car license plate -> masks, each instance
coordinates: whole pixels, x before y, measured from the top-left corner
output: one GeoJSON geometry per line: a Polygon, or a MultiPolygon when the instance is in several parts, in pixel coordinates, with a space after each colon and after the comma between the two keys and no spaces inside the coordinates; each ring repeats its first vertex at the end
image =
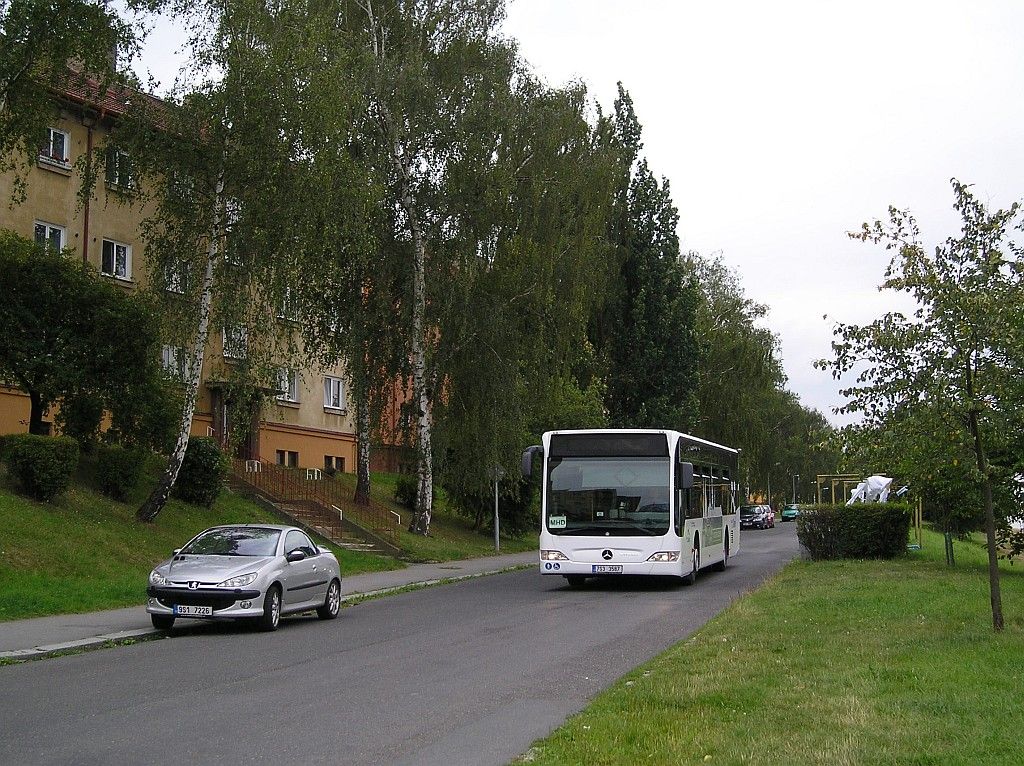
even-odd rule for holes
{"type": "Polygon", "coordinates": [[[592,573],[597,574],[622,573],[622,565],[592,565],[592,573]]]}
{"type": "Polygon", "coordinates": [[[201,606],[179,605],[174,605],[173,612],[175,616],[195,617],[208,616],[212,616],[213,611],[212,606],[201,606]]]}

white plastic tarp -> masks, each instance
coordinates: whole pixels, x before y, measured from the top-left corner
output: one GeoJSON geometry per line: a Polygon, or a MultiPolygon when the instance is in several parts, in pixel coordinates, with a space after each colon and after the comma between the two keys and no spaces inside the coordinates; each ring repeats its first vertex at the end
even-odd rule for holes
{"type": "Polygon", "coordinates": [[[857,502],[885,502],[887,501],[893,479],[888,477],[876,475],[869,477],[865,480],[859,483],[857,487],[853,490],[852,494],[846,505],[851,505],[857,502]]]}

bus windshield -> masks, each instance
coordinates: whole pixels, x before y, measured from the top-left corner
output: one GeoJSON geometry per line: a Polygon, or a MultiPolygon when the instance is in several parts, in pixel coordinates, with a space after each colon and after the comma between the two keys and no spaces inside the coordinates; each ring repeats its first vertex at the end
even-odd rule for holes
{"type": "Polygon", "coordinates": [[[664,535],[668,532],[670,517],[669,487],[670,463],[668,457],[551,457],[548,462],[546,528],[553,535],[644,536],[664,535]]]}

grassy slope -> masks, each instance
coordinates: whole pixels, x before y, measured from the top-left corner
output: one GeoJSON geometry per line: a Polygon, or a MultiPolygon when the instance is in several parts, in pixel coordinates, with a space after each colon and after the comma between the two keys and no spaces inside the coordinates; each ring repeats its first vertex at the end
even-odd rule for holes
{"type": "MultiPolygon", "coordinates": [[[[0,488],[0,620],[128,606],[143,602],[146,578],[151,568],[202,529],[221,523],[281,523],[277,517],[238,496],[224,492],[210,510],[171,500],[153,525],[141,525],[134,520],[135,505],[115,502],[79,486],[51,505],[35,503],[10,492],[8,487],[0,488]]],[[[402,565],[393,559],[335,549],[344,574],[391,569],[402,565]]]]}
{"type": "MultiPolygon", "coordinates": [[[[14,494],[9,478],[0,472],[0,621],[53,614],[81,612],[139,604],[143,599],[146,578],[151,568],[202,529],[222,523],[280,523],[281,519],[238,496],[225,491],[210,510],[171,500],[153,525],[141,525],[134,521],[134,510],[144,497],[145,487],[138,490],[130,503],[116,503],[87,488],[95,483],[88,462],[81,467],[74,488],[51,505],[39,504],[14,494]]],[[[434,519],[430,538],[401,532],[400,543],[408,560],[417,561],[455,560],[493,554],[493,537],[471,530],[468,520],[446,511],[443,502],[434,519]]],[[[405,564],[392,558],[328,547],[336,553],[344,575],[399,568],[405,564]]],[[[376,498],[401,512],[405,521],[409,513],[393,503],[394,477],[385,474],[373,477],[376,498]]],[[[536,537],[532,535],[514,540],[502,539],[502,553],[536,548],[536,537]]],[[[158,467],[150,466],[153,481],[158,467]]]]}
{"type": "MultiPolygon", "coordinates": [[[[431,536],[425,537],[401,531],[398,543],[408,560],[417,562],[458,560],[494,554],[493,533],[475,531],[466,517],[458,515],[448,504],[444,491],[439,489],[431,524],[431,536]]],[[[404,528],[408,526],[412,511],[394,502],[394,493],[399,474],[373,473],[371,484],[371,498],[401,515],[404,528]]],[[[507,553],[533,550],[537,548],[537,535],[533,533],[513,539],[503,535],[501,539],[501,553],[507,553]]],[[[354,492],[355,474],[338,474],[334,480],[344,483],[354,492]]]]}
{"type": "Polygon", "coordinates": [[[941,536],[928,533],[923,551],[889,562],[793,562],[763,588],[739,600],[697,634],[625,677],[545,741],[538,742],[524,760],[537,764],[715,763],[720,764],[1020,764],[1019,734],[1024,728],[1020,691],[1024,682],[1024,566],[1005,566],[1002,581],[1006,630],[996,635],[991,628],[984,549],[972,543],[957,544],[957,569],[944,567],[941,536]]]}

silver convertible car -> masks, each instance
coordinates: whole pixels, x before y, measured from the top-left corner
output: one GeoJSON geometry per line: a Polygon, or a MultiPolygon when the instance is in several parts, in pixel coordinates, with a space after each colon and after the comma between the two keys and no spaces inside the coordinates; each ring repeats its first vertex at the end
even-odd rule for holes
{"type": "Polygon", "coordinates": [[[277,630],[281,615],[314,610],[321,619],[335,619],[340,611],[342,577],[338,561],[332,553],[318,546],[299,528],[275,525],[231,525],[210,528],[199,534],[149,574],[147,611],[157,629],[170,629],[177,618],[252,618],[265,630],[277,630]]]}

